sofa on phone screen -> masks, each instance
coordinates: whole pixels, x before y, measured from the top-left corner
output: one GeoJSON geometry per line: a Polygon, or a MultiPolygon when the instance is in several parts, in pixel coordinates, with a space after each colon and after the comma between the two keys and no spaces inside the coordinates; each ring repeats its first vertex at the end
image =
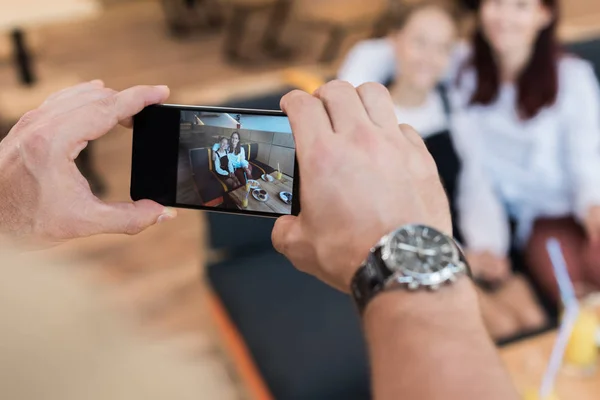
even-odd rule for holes
{"type": "Polygon", "coordinates": [[[197,148],[189,150],[189,156],[194,182],[199,195],[203,202],[203,206],[216,206],[222,204],[224,200],[224,196],[230,189],[215,171],[212,156],[212,150],[208,148],[197,148]]]}

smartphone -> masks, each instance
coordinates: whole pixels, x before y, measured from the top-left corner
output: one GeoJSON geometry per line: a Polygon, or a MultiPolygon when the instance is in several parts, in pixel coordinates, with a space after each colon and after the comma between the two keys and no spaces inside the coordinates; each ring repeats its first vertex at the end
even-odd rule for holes
{"type": "Polygon", "coordinates": [[[131,177],[131,196],[132,200],[149,199],[168,206],[240,214],[273,217],[298,214],[300,210],[299,197],[299,179],[294,142],[289,120],[283,112],[276,111],[171,105],[150,105],[134,117],[132,166],[131,177]]]}

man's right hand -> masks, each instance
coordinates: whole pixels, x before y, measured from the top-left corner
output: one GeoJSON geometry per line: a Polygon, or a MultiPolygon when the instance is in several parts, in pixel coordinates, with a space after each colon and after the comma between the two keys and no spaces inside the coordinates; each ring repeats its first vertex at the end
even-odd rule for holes
{"type": "Polygon", "coordinates": [[[448,201],[440,181],[436,166],[418,133],[408,125],[398,126],[391,97],[384,86],[372,83],[363,85],[357,89],[345,82],[334,81],[322,86],[313,96],[297,90],[282,98],[281,106],[289,117],[296,143],[301,179],[301,212],[298,217],[288,216],[278,219],[273,232],[273,242],[276,249],[288,257],[297,268],[313,275],[343,291],[348,291],[352,277],[367,256],[370,249],[386,234],[403,225],[414,223],[429,225],[451,235],[452,230],[448,201]]]}
{"type": "Polygon", "coordinates": [[[175,212],[151,201],[145,200],[132,203],[104,203],[93,195],[87,182],[76,167],[74,160],[90,141],[101,137],[119,123],[131,126],[131,117],[149,105],[164,102],[170,93],[167,87],[139,86],[119,92],[106,88],[101,81],[93,81],[68,88],[51,96],[38,108],[24,115],[0,144],[0,233],[34,242],[38,246],[46,246],[69,239],[103,233],[120,233],[135,234],[160,221],[175,218],[175,212]]]}

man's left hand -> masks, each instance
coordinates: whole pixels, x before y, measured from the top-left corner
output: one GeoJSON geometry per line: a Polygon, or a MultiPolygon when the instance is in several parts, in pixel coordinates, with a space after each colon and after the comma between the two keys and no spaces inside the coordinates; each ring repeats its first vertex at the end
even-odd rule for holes
{"type": "Polygon", "coordinates": [[[74,161],[89,142],[102,136],[120,123],[128,127],[132,125],[132,117],[148,105],[164,102],[170,93],[166,86],[138,86],[119,92],[106,88],[102,81],[91,81],[64,90],[52,95],[38,108],[25,114],[0,144],[0,232],[20,239],[33,240],[36,244],[46,246],[69,239],[104,233],[136,234],[160,221],[175,218],[175,212],[152,201],[143,200],[132,203],[104,203],[92,194],[88,183],[77,168],[74,161]]]}

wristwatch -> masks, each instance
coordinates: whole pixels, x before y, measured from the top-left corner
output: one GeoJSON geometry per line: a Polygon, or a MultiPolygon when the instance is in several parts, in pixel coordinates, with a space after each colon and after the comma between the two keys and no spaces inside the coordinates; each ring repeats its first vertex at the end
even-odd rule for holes
{"type": "Polygon", "coordinates": [[[400,288],[411,290],[423,289],[436,290],[442,286],[456,282],[461,275],[471,275],[464,255],[460,247],[454,239],[431,227],[420,225],[406,225],[383,237],[375,247],[371,249],[370,254],[352,279],[351,292],[359,311],[362,313],[371,299],[381,292],[389,289],[400,288]]]}

